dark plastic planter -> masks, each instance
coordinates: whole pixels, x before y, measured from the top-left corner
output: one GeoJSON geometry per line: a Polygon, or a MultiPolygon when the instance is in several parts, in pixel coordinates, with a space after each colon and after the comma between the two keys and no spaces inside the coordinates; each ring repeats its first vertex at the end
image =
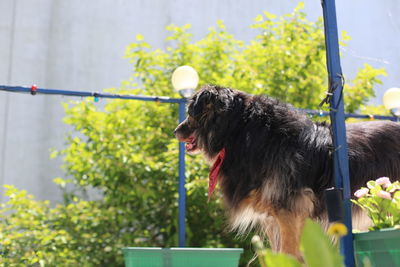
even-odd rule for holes
{"type": "Polygon", "coordinates": [[[129,247],[123,249],[125,264],[126,267],[185,267],[189,266],[196,267],[203,267],[216,266],[231,267],[238,266],[240,256],[243,252],[243,249],[221,248],[147,248],[129,247]]]}
{"type": "Polygon", "coordinates": [[[369,261],[373,267],[400,267],[400,230],[396,229],[384,229],[381,230],[359,233],[354,234],[354,248],[355,254],[356,266],[362,267],[365,260],[369,261]]]}

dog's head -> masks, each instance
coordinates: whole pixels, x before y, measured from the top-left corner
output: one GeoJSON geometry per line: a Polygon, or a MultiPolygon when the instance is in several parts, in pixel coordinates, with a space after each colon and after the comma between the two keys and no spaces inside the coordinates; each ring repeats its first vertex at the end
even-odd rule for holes
{"type": "Polygon", "coordinates": [[[213,158],[221,149],[225,147],[226,138],[235,125],[235,120],[240,120],[238,112],[243,106],[244,93],[227,88],[208,85],[193,95],[189,101],[188,110],[188,116],[175,130],[175,134],[179,141],[186,142],[186,149],[189,153],[193,153],[201,151],[205,153],[208,157],[213,158]]]}

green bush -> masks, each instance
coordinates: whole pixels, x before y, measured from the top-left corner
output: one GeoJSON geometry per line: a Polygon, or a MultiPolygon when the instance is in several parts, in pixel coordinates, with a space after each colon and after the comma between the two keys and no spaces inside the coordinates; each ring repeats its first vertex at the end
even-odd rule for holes
{"type": "MultiPolygon", "coordinates": [[[[64,167],[68,180],[56,179],[57,183],[64,187],[67,183],[75,185],[76,191],[65,191],[65,205],[50,209],[47,202],[40,202],[27,198],[26,193],[9,189],[10,200],[3,209],[0,225],[2,234],[0,244],[5,255],[0,261],[4,264],[12,263],[18,265],[68,266],[78,263],[84,266],[118,266],[123,263],[119,250],[122,246],[177,246],[177,226],[178,144],[173,135],[173,130],[178,122],[178,107],[174,104],[149,103],[133,101],[111,100],[100,107],[91,100],[65,104],[66,115],[65,122],[73,127],[75,132],[70,134],[67,140],[67,148],[52,155],[64,157],[64,167]],[[90,187],[102,192],[102,201],[85,201],[78,196],[90,187]],[[35,223],[24,223],[25,218],[35,223]]],[[[317,109],[327,87],[324,42],[321,19],[311,23],[301,10],[301,3],[292,13],[279,17],[266,12],[256,17],[252,27],[257,34],[248,44],[235,39],[220,20],[201,41],[192,42],[188,24],[182,27],[169,26],[168,47],[164,50],[151,48],[142,35],[137,35],[137,41],[127,47],[126,56],[133,65],[132,76],[118,89],[109,89],[110,92],[180,97],[171,91],[170,78],[173,70],[180,65],[190,65],[196,68],[200,75],[201,84],[215,83],[253,93],[265,93],[291,103],[296,107],[317,109]]],[[[208,168],[201,157],[187,156],[187,245],[201,247],[250,247],[249,241],[235,238],[235,234],[226,232],[225,212],[217,193],[208,204],[206,195],[208,168]]],[[[346,110],[352,112],[362,107],[373,94],[373,85],[380,82],[377,76],[385,73],[366,64],[352,81],[346,84],[346,110]]],[[[247,248],[247,255],[253,253],[247,248]]],[[[344,33],[343,40],[349,39],[344,33]]]]}
{"type": "Polygon", "coordinates": [[[91,202],[82,200],[66,205],[58,205],[54,208],[49,208],[49,201],[37,201],[24,190],[20,191],[11,186],[7,186],[5,194],[10,199],[5,203],[1,204],[0,217],[0,266],[117,266],[122,264],[122,258],[120,248],[123,246],[121,236],[122,229],[118,223],[119,212],[113,207],[104,207],[102,202],[91,202]]]}

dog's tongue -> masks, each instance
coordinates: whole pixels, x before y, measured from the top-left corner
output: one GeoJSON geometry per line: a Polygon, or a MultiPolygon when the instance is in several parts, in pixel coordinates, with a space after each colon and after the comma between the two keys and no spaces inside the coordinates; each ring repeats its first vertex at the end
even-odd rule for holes
{"type": "Polygon", "coordinates": [[[192,137],[188,139],[186,144],[185,145],[186,150],[188,150],[188,151],[193,149],[194,145],[194,140],[196,139],[192,137]]]}
{"type": "Polygon", "coordinates": [[[212,194],[215,189],[216,185],[217,185],[220,168],[224,160],[225,156],[225,148],[223,148],[218,154],[217,158],[210,171],[209,178],[208,198],[208,202],[209,201],[212,194]]]}
{"type": "Polygon", "coordinates": [[[190,143],[186,143],[185,147],[187,151],[188,150],[194,149],[193,148],[194,145],[190,143]]]}

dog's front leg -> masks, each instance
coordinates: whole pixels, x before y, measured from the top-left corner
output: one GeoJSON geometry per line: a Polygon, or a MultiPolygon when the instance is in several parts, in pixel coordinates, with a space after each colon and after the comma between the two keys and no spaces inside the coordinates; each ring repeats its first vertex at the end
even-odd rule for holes
{"type": "Polygon", "coordinates": [[[280,252],[292,255],[298,259],[302,261],[302,256],[300,250],[300,241],[301,235],[305,220],[305,216],[298,215],[293,212],[281,210],[276,215],[276,219],[278,223],[279,227],[280,237],[280,252]]]}

